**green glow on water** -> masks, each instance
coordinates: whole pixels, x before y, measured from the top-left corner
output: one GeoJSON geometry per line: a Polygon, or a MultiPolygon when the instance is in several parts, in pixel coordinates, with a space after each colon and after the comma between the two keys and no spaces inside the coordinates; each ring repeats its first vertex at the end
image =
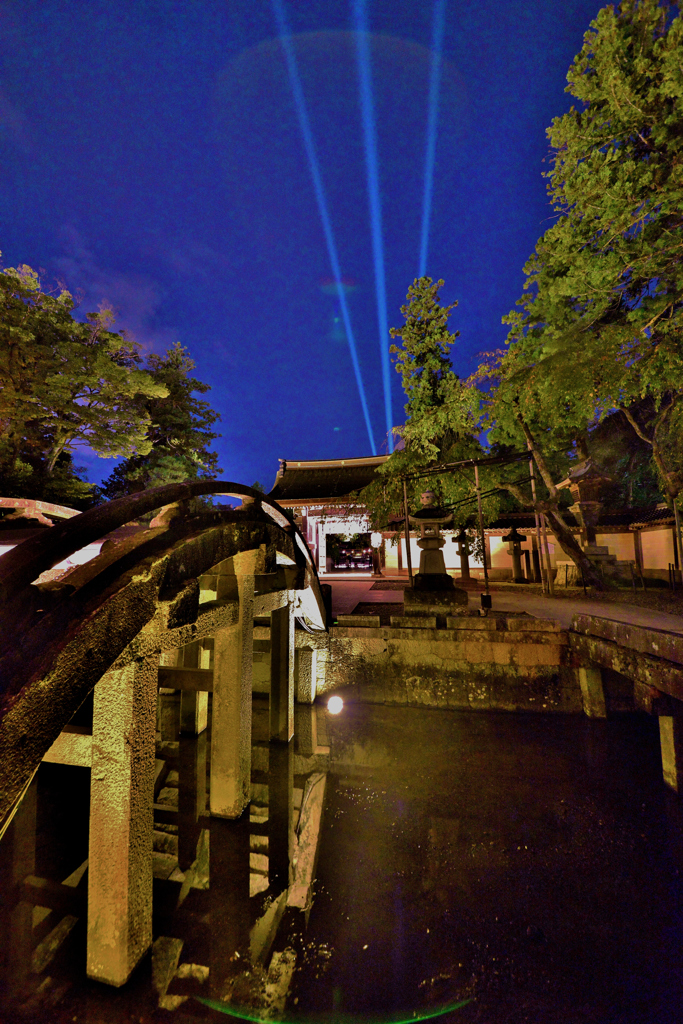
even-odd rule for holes
{"type": "Polygon", "coordinates": [[[466,999],[455,1003],[451,1003],[426,1013],[415,1012],[412,1016],[396,1020],[392,1015],[358,1015],[338,1013],[324,1014],[309,1018],[297,1017],[293,1015],[281,1021],[276,1021],[268,1017],[258,1016],[232,1007],[222,1002],[199,997],[195,997],[199,1002],[211,1008],[240,1019],[262,1024],[266,1021],[270,1024],[307,1024],[307,1022],[320,1021],[326,1024],[381,1024],[412,1024],[441,1016],[458,1009],[470,1003],[472,999],[466,999]]]}

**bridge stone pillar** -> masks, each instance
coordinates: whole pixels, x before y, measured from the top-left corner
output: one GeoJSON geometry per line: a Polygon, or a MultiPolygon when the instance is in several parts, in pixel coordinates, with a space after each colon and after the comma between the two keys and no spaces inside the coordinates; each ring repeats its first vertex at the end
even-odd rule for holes
{"type": "Polygon", "coordinates": [[[602,678],[602,670],[598,667],[594,665],[577,669],[583,701],[583,708],[586,715],[593,718],[607,718],[603,683],[602,678]]]}
{"type": "Polygon", "coordinates": [[[269,883],[274,892],[280,892],[288,887],[292,882],[293,800],[293,782],[294,744],[273,744],[269,751],[268,785],[269,797],[268,837],[269,883]]]}
{"type": "Polygon", "coordinates": [[[197,847],[200,836],[199,818],[206,810],[207,768],[207,742],[206,731],[196,736],[181,735],[179,742],[178,847],[179,870],[186,872],[197,857],[197,847]]]}
{"type": "Polygon", "coordinates": [[[298,648],[295,653],[296,685],[296,700],[300,703],[312,704],[315,700],[317,685],[317,650],[309,648],[298,648]]]}
{"type": "Polygon", "coordinates": [[[217,600],[238,599],[238,621],[233,625],[219,629],[215,635],[211,743],[210,811],[212,815],[228,818],[238,818],[250,800],[251,774],[251,743],[254,575],[262,556],[260,551],[248,551],[237,554],[220,565],[217,583],[217,600]]]}
{"type": "Polygon", "coordinates": [[[295,648],[293,604],[289,600],[286,605],[271,611],[271,676],[270,699],[270,739],[289,742],[294,734],[294,660],[295,648]]]}
{"type": "Polygon", "coordinates": [[[3,947],[0,951],[0,1005],[10,1004],[15,998],[20,1000],[31,971],[31,958],[33,946],[33,906],[31,902],[21,899],[21,885],[25,877],[34,873],[35,866],[38,782],[35,777],[18,806],[0,846],[0,924],[3,936],[3,947]]]}
{"type": "Polygon", "coordinates": [[[665,784],[678,793],[683,793],[683,715],[659,715],[659,727],[663,777],[665,784]]]}
{"type": "Polygon", "coordinates": [[[296,753],[304,758],[310,759],[313,767],[313,760],[316,756],[329,754],[329,746],[318,744],[318,731],[317,708],[316,704],[302,704],[298,703],[295,707],[295,733],[296,753]]]}
{"type": "Polygon", "coordinates": [[[210,835],[209,870],[210,878],[210,909],[209,913],[210,933],[209,984],[211,997],[219,1001],[229,996],[236,978],[248,967],[250,950],[249,931],[253,919],[250,904],[250,824],[248,814],[237,821],[217,821],[212,824],[210,835]]]}
{"type": "Polygon", "coordinates": [[[153,800],[155,749],[155,718],[158,678],[158,659],[157,655],[106,673],[95,687],[94,698],[88,884],[87,971],[90,978],[116,986],[123,985],[152,943],[152,898],[153,800]]]}

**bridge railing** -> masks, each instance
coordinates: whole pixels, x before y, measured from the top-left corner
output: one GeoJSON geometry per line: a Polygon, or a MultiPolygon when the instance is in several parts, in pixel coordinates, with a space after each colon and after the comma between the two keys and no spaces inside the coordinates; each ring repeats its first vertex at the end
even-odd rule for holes
{"type": "Polygon", "coordinates": [[[279,526],[292,532],[298,546],[317,580],[315,564],[307,544],[297,527],[279,504],[259,491],[239,483],[222,481],[194,481],[166,485],[116,499],[82,513],[40,532],[36,537],[25,540],[0,558],[0,615],[2,604],[12,600],[21,589],[32,583],[45,571],[88,544],[100,539],[122,526],[146,514],[189,499],[210,495],[246,498],[255,503],[279,526]]]}

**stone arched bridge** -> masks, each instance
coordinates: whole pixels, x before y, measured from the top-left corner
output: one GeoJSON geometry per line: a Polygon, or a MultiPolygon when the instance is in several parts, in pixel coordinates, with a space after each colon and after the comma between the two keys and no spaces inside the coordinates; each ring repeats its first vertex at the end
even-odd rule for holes
{"type": "MultiPolygon", "coordinates": [[[[253,619],[268,616],[271,638],[270,737],[287,743],[294,734],[294,621],[307,632],[326,631],[326,607],[312,559],[301,533],[278,505],[251,488],[227,482],[169,485],[108,503],[40,532],[0,557],[0,820],[5,828],[43,758],[92,766],[89,879],[88,973],[106,982],[122,984],[151,942],[151,841],[157,695],[159,685],[181,690],[181,715],[193,719],[196,733],[206,724],[207,692],[213,691],[210,812],[218,817],[237,818],[250,800],[253,619]],[[96,557],[56,579],[40,582],[41,575],[80,549],[117,531],[96,557]],[[243,507],[189,512],[187,502],[206,493],[241,497],[243,507]],[[93,735],[66,724],[94,689],[93,735]],[[120,527],[158,509],[149,526],[121,537],[120,527]],[[188,647],[200,650],[194,669],[176,655],[188,647]],[[213,669],[201,652],[206,639],[213,639],[213,669]]],[[[315,682],[303,657],[299,674],[300,697],[311,701],[315,695],[315,682]]]]}

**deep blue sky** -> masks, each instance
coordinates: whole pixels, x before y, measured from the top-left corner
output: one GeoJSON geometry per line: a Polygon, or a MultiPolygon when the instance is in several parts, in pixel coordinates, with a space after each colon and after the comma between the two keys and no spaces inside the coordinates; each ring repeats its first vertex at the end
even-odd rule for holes
{"type": "MultiPolygon", "coordinates": [[[[207,397],[222,416],[219,450],[224,479],[272,485],[280,456],[298,460],[371,454],[347,344],[335,316],[335,300],[319,288],[332,273],[270,0],[121,0],[0,0],[0,249],[5,267],[26,262],[83,294],[82,314],[107,301],[118,311],[118,322],[147,348],[160,352],[179,339],[197,362],[196,376],[213,386],[207,397]]],[[[500,321],[521,293],[524,263],[552,217],[542,174],[550,120],[570,107],[565,74],[600,3],[595,0],[447,0],[428,274],[445,279],[444,301],[460,301],[450,325],[462,333],[452,353],[456,371],[470,373],[478,352],[502,346],[507,331],[500,321]]],[[[344,275],[358,282],[349,302],[377,448],[386,434],[364,151],[350,0],[288,0],[286,6],[344,275]]],[[[400,307],[418,268],[433,0],[367,0],[379,155],[389,325],[401,325],[400,307]]],[[[398,375],[391,369],[393,422],[402,422],[404,400],[398,375]]],[[[94,481],[111,471],[111,462],[78,456],[94,481]]]]}

